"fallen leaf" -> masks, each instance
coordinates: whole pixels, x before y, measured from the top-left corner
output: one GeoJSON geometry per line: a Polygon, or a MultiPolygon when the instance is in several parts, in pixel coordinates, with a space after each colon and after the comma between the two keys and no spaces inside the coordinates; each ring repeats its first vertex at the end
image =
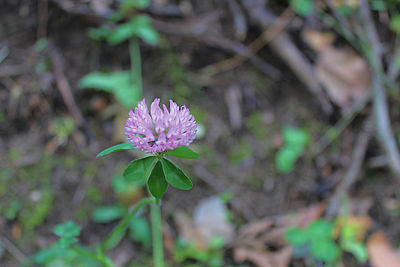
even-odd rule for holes
{"type": "Polygon", "coordinates": [[[250,223],[242,227],[239,232],[238,236],[236,240],[233,252],[235,260],[239,262],[246,260],[253,262],[257,267],[267,267],[271,266],[276,267],[285,267],[289,266],[292,253],[292,247],[288,244],[284,237],[284,234],[288,227],[295,226],[305,226],[321,216],[326,207],[326,204],[319,204],[301,210],[297,213],[272,217],[268,217],[262,220],[250,223]],[[269,250],[268,248],[274,248],[273,250],[269,250]]]}
{"type": "Polygon", "coordinates": [[[338,48],[332,45],[332,36],[326,33],[307,30],[304,35],[305,41],[318,52],[316,62],[314,67],[317,78],[324,86],[331,100],[343,109],[347,109],[357,100],[367,95],[369,90],[370,81],[368,67],[366,61],[356,53],[350,47],[338,48]]]}
{"type": "Polygon", "coordinates": [[[369,239],[367,243],[367,247],[370,259],[370,264],[374,267],[400,267],[400,258],[384,235],[383,231],[380,231],[373,234],[369,239]]]}
{"type": "Polygon", "coordinates": [[[253,262],[256,266],[261,267],[285,267],[289,266],[290,258],[291,260],[292,248],[288,246],[274,253],[269,252],[265,250],[256,250],[244,248],[239,248],[235,249],[234,254],[235,261],[240,262],[247,260],[253,262]]]}

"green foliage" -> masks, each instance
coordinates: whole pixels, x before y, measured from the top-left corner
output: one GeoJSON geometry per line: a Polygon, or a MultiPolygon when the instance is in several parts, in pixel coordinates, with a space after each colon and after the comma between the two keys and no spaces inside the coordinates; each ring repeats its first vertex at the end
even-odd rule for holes
{"type": "Polygon", "coordinates": [[[383,11],[387,9],[387,5],[386,5],[385,1],[381,0],[373,0],[370,2],[371,8],[372,9],[376,11],[383,11]]]}
{"type": "Polygon", "coordinates": [[[154,162],[157,158],[155,156],[151,156],[149,157],[143,158],[132,161],[125,170],[123,174],[124,177],[129,181],[134,181],[142,179],[147,179],[146,174],[151,172],[153,170],[149,170],[149,168],[153,167],[154,162]]]}
{"type": "Polygon", "coordinates": [[[313,5],[312,0],[290,0],[290,3],[293,9],[300,15],[305,16],[309,15],[312,11],[313,9],[313,5]]]}
{"type": "Polygon", "coordinates": [[[354,255],[356,259],[360,262],[365,262],[368,258],[368,254],[366,246],[361,242],[359,241],[357,237],[360,232],[364,230],[359,228],[361,227],[360,226],[347,221],[346,220],[342,226],[340,234],[340,242],[342,249],[354,255]]]}
{"type": "Polygon", "coordinates": [[[177,166],[171,161],[167,159],[163,158],[161,160],[162,169],[164,173],[166,181],[174,187],[183,190],[187,190],[192,189],[193,185],[191,181],[187,175],[177,166]]]}
{"type": "Polygon", "coordinates": [[[167,154],[175,157],[187,159],[195,159],[200,157],[200,154],[196,152],[185,146],[183,146],[176,148],[177,149],[167,151],[167,154]]]}
{"type": "Polygon", "coordinates": [[[162,166],[160,161],[158,161],[155,166],[151,173],[147,183],[149,190],[153,196],[157,199],[157,203],[159,200],[164,194],[168,186],[168,184],[166,180],[165,181],[165,177],[162,166]]]}
{"type": "Polygon", "coordinates": [[[95,209],[92,214],[92,218],[95,222],[102,223],[106,223],[118,219],[122,217],[127,213],[127,209],[125,207],[119,206],[102,206],[95,209]]]}
{"type": "Polygon", "coordinates": [[[99,153],[96,157],[99,157],[110,154],[110,153],[123,150],[131,150],[135,149],[131,143],[122,143],[124,144],[119,144],[112,147],[106,149],[99,153]]]}
{"type": "Polygon", "coordinates": [[[75,123],[73,119],[73,118],[68,116],[68,117],[61,118],[57,118],[51,125],[51,128],[50,126],[52,132],[59,140],[64,141],[75,131],[76,127],[75,123]]]}
{"type": "Polygon", "coordinates": [[[29,265],[34,264],[49,267],[103,267],[103,265],[96,260],[83,256],[79,254],[75,251],[71,249],[54,246],[43,249],[26,262],[25,265],[29,265]]]}
{"type": "Polygon", "coordinates": [[[86,89],[90,88],[95,89],[102,90],[113,94],[116,99],[123,105],[130,108],[136,104],[140,100],[141,94],[141,89],[132,81],[131,74],[127,71],[118,71],[120,72],[106,73],[100,72],[96,72],[90,73],[84,76],[79,82],[79,87],[86,89]]]}
{"type": "Polygon", "coordinates": [[[130,221],[128,226],[130,231],[129,232],[129,236],[132,240],[140,243],[147,249],[149,249],[151,245],[151,234],[150,227],[146,219],[143,218],[138,216],[134,216],[130,221]]]}
{"type": "Polygon", "coordinates": [[[241,138],[239,142],[238,147],[234,148],[234,150],[229,153],[230,160],[235,164],[239,164],[248,158],[252,155],[252,150],[251,146],[247,143],[245,139],[241,138]]]}
{"type": "MultiPolygon", "coordinates": [[[[201,264],[200,266],[218,267],[225,266],[224,262],[223,253],[222,249],[224,245],[224,240],[218,236],[213,238],[210,242],[208,249],[201,249],[197,248],[195,244],[186,242],[180,238],[176,242],[175,247],[173,252],[174,258],[178,263],[182,263],[188,260],[197,260],[201,264]]],[[[197,266],[196,264],[192,266],[197,266]]]]}
{"type": "Polygon", "coordinates": [[[391,18],[390,23],[391,28],[394,32],[399,33],[400,33],[400,15],[398,14],[397,14],[391,18]]]}
{"type": "Polygon", "coordinates": [[[325,220],[319,219],[309,224],[306,229],[295,227],[288,229],[285,233],[285,237],[288,242],[294,246],[297,247],[309,246],[311,255],[320,260],[327,262],[332,262],[338,257],[339,253],[339,248],[332,239],[333,229],[333,224],[325,220]]]}
{"type": "Polygon", "coordinates": [[[283,139],[284,145],[278,152],[275,158],[276,167],[279,173],[288,173],[292,171],[297,160],[304,152],[305,147],[308,142],[309,138],[308,134],[303,130],[298,128],[290,127],[285,127],[282,132],[283,139]]]}
{"type": "Polygon", "coordinates": [[[21,208],[21,204],[20,201],[16,200],[15,200],[13,201],[12,201],[8,209],[7,209],[5,213],[5,217],[9,220],[12,220],[16,218],[21,208]]]}
{"type": "Polygon", "coordinates": [[[26,230],[30,231],[34,229],[41,224],[48,215],[53,207],[54,201],[54,192],[49,188],[40,191],[40,199],[38,203],[31,203],[28,207],[24,207],[29,209],[29,212],[21,212],[20,219],[24,226],[26,230]]]}
{"type": "Polygon", "coordinates": [[[79,236],[81,229],[81,227],[73,222],[71,221],[69,221],[62,224],[57,225],[53,228],[53,232],[59,237],[63,238],[65,237],[67,238],[79,236]]]}

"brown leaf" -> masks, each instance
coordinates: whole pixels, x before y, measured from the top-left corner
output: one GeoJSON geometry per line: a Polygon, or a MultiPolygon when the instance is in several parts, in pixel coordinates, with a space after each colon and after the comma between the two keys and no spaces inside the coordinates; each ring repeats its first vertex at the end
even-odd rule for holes
{"type": "Polygon", "coordinates": [[[318,54],[314,68],[318,79],[324,86],[331,100],[344,109],[348,108],[355,101],[368,94],[370,82],[368,68],[366,61],[356,53],[350,47],[338,48],[332,45],[335,37],[332,33],[321,32],[309,30],[305,30],[303,33],[303,38],[318,54]]]}
{"type": "Polygon", "coordinates": [[[349,107],[354,101],[359,99],[368,94],[368,90],[370,82],[368,68],[365,60],[358,55],[351,48],[336,48],[332,46],[328,46],[327,48],[321,51],[317,60],[315,67],[316,74],[321,83],[324,85],[330,98],[338,105],[343,108],[349,107]]]}
{"type": "Polygon", "coordinates": [[[289,266],[290,258],[291,260],[292,248],[289,246],[287,246],[274,253],[264,250],[256,250],[245,248],[238,248],[234,249],[234,255],[235,261],[240,262],[247,260],[253,262],[256,266],[261,267],[285,267],[289,266]]]}
{"type": "Polygon", "coordinates": [[[367,243],[367,247],[370,258],[370,264],[374,267],[400,267],[400,257],[396,253],[382,231],[380,231],[373,234],[369,239],[367,243]]]}

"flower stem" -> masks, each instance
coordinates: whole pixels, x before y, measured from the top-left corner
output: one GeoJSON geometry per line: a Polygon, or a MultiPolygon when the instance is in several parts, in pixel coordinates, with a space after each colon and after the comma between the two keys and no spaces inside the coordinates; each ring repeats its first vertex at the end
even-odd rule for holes
{"type": "Polygon", "coordinates": [[[159,204],[154,204],[152,205],[151,206],[151,215],[152,231],[153,251],[153,255],[154,267],[164,267],[163,252],[162,226],[161,221],[161,205],[159,204]]]}
{"type": "Polygon", "coordinates": [[[96,260],[100,262],[106,267],[114,267],[113,263],[109,260],[103,255],[96,255],[90,252],[85,250],[78,247],[72,246],[71,249],[77,253],[86,257],[96,260]]]}
{"type": "Polygon", "coordinates": [[[123,219],[114,229],[110,234],[106,240],[102,242],[100,246],[100,250],[101,254],[104,254],[104,252],[108,247],[110,243],[114,238],[116,236],[122,231],[124,230],[131,219],[138,211],[141,207],[149,203],[154,203],[154,199],[152,198],[145,198],[140,201],[133,207],[131,209],[128,213],[123,219]]]}
{"type": "Polygon", "coordinates": [[[141,59],[139,42],[137,38],[134,37],[130,39],[129,45],[129,49],[131,68],[131,78],[134,88],[139,91],[141,96],[143,94],[142,83],[141,63],[141,59]]]}

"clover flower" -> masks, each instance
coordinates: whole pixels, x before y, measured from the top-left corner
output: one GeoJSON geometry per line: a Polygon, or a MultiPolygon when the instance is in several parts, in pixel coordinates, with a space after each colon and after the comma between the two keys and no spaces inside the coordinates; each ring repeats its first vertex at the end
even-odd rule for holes
{"type": "Polygon", "coordinates": [[[125,134],[127,138],[133,145],[136,149],[153,154],[174,149],[181,146],[188,146],[195,138],[197,130],[197,125],[193,116],[185,105],[179,107],[174,101],[170,100],[170,110],[163,104],[163,110],[159,107],[160,99],[156,97],[151,105],[150,115],[145,100],[139,101],[137,107],[135,107],[134,111],[130,110],[129,117],[126,121],[125,134]]]}

